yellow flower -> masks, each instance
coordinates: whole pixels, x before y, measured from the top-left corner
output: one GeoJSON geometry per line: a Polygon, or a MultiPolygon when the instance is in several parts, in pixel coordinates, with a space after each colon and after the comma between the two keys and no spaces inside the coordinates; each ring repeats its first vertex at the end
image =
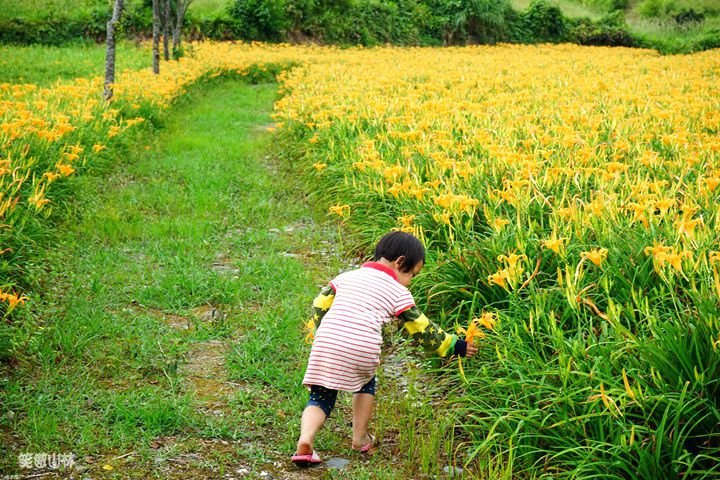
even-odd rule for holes
{"type": "Polygon", "coordinates": [[[313,166],[317,171],[321,171],[325,169],[328,165],[325,163],[317,162],[313,164],[313,166]]]}
{"type": "Polygon", "coordinates": [[[709,177],[704,180],[708,190],[711,194],[720,183],[720,176],[715,176],[713,177],[709,177]]]}
{"type": "Polygon", "coordinates": [[[416,217],[416,215],[407,215],[397,218],[404,227],[411,227],[416,217]]]}
{"type": "Polygon", "coordinates": [[[512,253],[508,255],[501,255],[497,257],[497,260],[501,262],[505,262],[507,266],[507,279],[512,282],[518,281],[524,270],[522,266],[519,262],[527,259],[527,255],[519,255],[512,253]]]}
{"type": "Polygon", "coordinates": [[[646,247],[643,252],[647,255],[652,255],[655,270],[659,271],[658,269],[663,267],[667,259],[667,253],[673,249],[671,247],[667,247],[661,244],[655,243],[654,247],[646,247]]]}
{"type": "Polygon", "coordinates": [[[508,219],[497,217],[499,218],[495,218],[492,222],[492,226],[496,231],[500,231],[504,229],[504,227],[510,223],[508,219]]]}
{"type": "Polygon", "coordinates": [[[59,162],[56,166],[57,170],[64,176],[68,176],[75,172],[75,169],[71,166],[66,164],[60,163],[59,162]]]}
{"type": "Polygon", "coordinates": [[[433,213],[433,217],[437,222],[442,223],[444,223],[449,225],[451,224],[450,219],[450,215],[452,214],[448,211],[443,211],[441,214],[437,213],[433,213]]]}
{"type": "Polygon", "coordinates": [[[43,176],[47,178],[48,183],[50,183],[54,181],[58,178],[60,177],[60,175],[56,173],[50,172],[46,172],[43,176]]]}
{"type": "Polygon", "coordinates": [[[350,213],[350,206],[346,204],[342,205],[336,205],[329,207],[329,212],[333,214],[335,214],[343,218],[343,219],[347,219],[349,217],[350,213]]]}
{"type": "Polygon", "coordinates": [[[480,317],[476,319],[479,323],[481,325],[490,330],[494,330],[495,326],[497,322],[497,315],[493,313],[488,312],[484,312],[480,317]]]}
{"type": "Polygon", "coordinates": [[[11,293],[0,291],[0,300],[8,304],[7,313],[8,313],[15,309],[19,305],[23,305],[28,298],[15,293],[11,293]]]}
{"type": "Polygon", "coordinates": [[[716,263],[720,264],[720,252],[716,251],[712,251],[710,252],[709,253],[709,260],[710,264],[716,264],[716,263]]]}
{"type": "Polygon", "coordinates": [[[505,288],[508,286],[507,281],[509,277],[509,273],[507,269],[502,269],[488,276],[488,281],[490,285],[495,284],[505,288]]]}
{"type": "Polygon", "coordinates": [[[557,254],[560,254],[562,249],[564,245],[564,238],[557,238],[553,237],[543,241],[543,247],[547,248],[551,250],[557,254]]]}
{"type": "Polygon", "coordinates": [[[71,162],[77,160],[79,157],[78,153],[66,152],[64,155],[67,161],[71,162]]]}
{"type": "Polygon", "coordinates": [[[691,238],[695,237],[694,236],[696,226],[704,224],[702,218],[689,219],[688,216],[683,216],[683,218],[677,221],[676,225],[678,229],[678,235],[685,235],[691,238]]]}
{"type": "Polygon", "coordinates": [[[597,266],[601,266],[601,265],[606,258],[608,253],[608,250],[604,248],[600,248],[598,249],[594,249],[590,251],[581,252],[581,256],[589,260],[597,266]]]}
{"type": "Polygon", "coordinates": [[[28,198],[28,202],[36,208],[36,210],[39,210],[50,201],[44,197],[44,185],[43,188],[32,196],[28,198]]]}
{"type": "Polygon", "coordinates": [[[97,153],[96,154],[107,148],[105,145],[99,144],[95,144],[92,149],[93,153],[97,153]]]}
{"type": "Polygon", "coordinates": [[[667,262],[671,264],[674,269],[683,274],[682,267],[682,258],[692,258],[692,252],[684,250],[682,252],[676,253],[667,254],[665,258],[667,262]]]}

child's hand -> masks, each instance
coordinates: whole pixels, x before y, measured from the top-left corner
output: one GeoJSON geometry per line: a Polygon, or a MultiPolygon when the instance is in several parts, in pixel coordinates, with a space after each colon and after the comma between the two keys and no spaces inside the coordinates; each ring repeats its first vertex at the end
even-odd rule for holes
{"type": "Polygon", "coordinates": [[[466,353],[465,357],[471,357],[475,355],[478,351],[478,348],[474,345],[475,344],[471,342],[467,344],[466,353]]]}

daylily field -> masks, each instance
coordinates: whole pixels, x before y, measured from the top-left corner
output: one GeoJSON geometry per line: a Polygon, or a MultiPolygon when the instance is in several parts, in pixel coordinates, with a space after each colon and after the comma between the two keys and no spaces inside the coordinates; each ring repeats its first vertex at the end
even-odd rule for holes
{"type": "MultiPolygon", "coordinates": [[[[458,369],[438,368],[437,375],[457,375],[457,388],[447,394],[457,413],[457,446],[468,462],[501,464],[515,478],[708,478],[720,475],[720,239],[720,50],[684,56],[664,56],[645,50],[558,45],[356,49],[201,43],[178,62],[166,63],[159,78],[148,71],[125,71],[119,76],[115,99],[109,106],[100,100],[101,79],[81,79],[48,87],[0,84],[0,243],[8,279],[0,295],[10,311],[25,300],[14,279],[22,269],[23,244],[35,222],[53,208],[54,191],[63,192],[66,179],[107,154],[138,125],[172,104],[192,83],[231,73],[259,76],[276,73],[281,95],[275,106],[275,132],[280,154],[307,178],[308,187],[345,229],[348,248],[363,252],[384,232],[395,227],[416,233],[428,248],[428,263],[411,288],[425,309],[449,330],[472,325],[481,354],[458,369]]],[[[302,319],[298,319],[298,342],[302,342],[302,319]]]]}

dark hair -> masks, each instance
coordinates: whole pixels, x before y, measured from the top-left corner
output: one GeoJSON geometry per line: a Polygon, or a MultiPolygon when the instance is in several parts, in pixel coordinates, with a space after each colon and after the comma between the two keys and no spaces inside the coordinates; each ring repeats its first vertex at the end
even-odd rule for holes
{"type": "Polygon", "coordinates": [[[391,262],[402,256],[406,257],[401,267],[401,271],[405,272],[409,272],[420,262],[425,262],[425,249],[421,241],[411,234],[403,231],[393,231],[383,236],[378,243],[375,249],[374,256],[375,261],[385,258],[391,262]]]}

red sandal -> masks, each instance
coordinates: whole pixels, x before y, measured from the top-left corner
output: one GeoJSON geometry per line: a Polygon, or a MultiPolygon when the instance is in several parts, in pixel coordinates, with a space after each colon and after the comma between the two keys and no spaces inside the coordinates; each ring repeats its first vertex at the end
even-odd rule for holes
{"type": "Polygon", "coordinates": [[[322,461],[318,454],[314,450],[312,454],[297,455],[293,455],[291,458],[292,463],[293,463],[300,468],[305,468],[322,463],[322,461]]]}
{"type": "Polygon", "coordinates": [[[374,446],[375,438],[370,434],[367,435],[370,437],[370,442],[369,442],[365,445],[359,448],[357,448],[354,446],[352,446],[353,450],[357,451],[361,453],[365,453],[369,452],[372,447],[374,446]]]}

